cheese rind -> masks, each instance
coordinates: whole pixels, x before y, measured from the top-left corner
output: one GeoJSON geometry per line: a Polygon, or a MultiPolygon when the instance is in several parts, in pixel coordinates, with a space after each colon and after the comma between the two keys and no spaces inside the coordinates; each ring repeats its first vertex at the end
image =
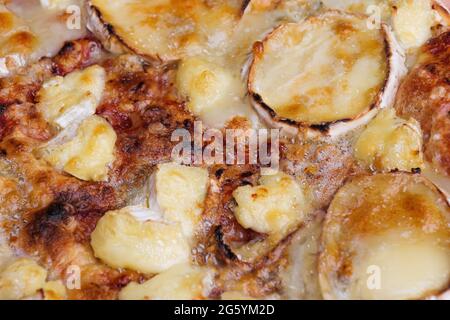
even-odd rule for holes
{"type": "Polygon", "coordinates": [[[379,30],[369,30],[364,19],[332,12],[294,25],[294,23],[283,25],[270,34],[259,48],[254,49],[254,60],[250,73],[249,87],[252,93],[257,95],[280,117],[313,125],[345,119],[352,119],[367,111],[382,88],[388,72],[383,35],[379,30]]]}
{"type": "Polygon", "coordinates": [[[381,23],[379,28],[370,27],[365,17],[337,11],[328,11],[319,15],[310,17],[301,22],[284,24],[276,29],[262,42],[255,44],[253,51],[253,61],[249,74],[248,86],[254,107],[260,116],[270,126],[281,129],[283,133],[290,136],[305,132],[308,139],[326,136],[336,137],[363,125],[372,119],[381,108],[392,106],[401,77],[406,72],[404,55],[391,30],[385,23],[381,23]]]}

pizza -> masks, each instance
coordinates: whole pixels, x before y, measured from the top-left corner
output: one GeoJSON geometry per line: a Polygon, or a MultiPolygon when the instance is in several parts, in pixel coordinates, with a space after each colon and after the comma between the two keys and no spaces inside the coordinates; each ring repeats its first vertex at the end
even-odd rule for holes
{"type": "Polygon", "coordinates": [[[79,300],[270,300],[450,299],[450,2],[443,0],[189,0],[2,0],[0,10],[0,299],[79,300]]]}

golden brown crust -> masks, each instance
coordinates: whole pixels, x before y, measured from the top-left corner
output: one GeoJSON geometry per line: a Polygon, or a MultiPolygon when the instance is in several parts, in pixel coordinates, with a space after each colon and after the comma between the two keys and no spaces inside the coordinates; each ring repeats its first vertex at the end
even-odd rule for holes
{"type": "Polygon", "coordinates": [[[450,99],[450,32],[446,32],[437,37],[432,39],[422,48],[422,52],[418,64],[410,73],[401,85],[396,102],[396,110],[399,115],[406,118],[412,117],[420,122],[424,134],[425,150],[425,154],[428,160],[440,167],[445,172],[450,176],[450,158],[449,154],[450,146],[450,117],[449,113],[450,99]]]}

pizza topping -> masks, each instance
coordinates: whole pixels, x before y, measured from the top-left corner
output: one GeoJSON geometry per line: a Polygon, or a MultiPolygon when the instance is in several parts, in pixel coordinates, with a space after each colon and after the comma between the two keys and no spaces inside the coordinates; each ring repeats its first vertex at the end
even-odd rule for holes
{"type": "Polygon", "coordinates": [[[69,6],[77,2],[73,0],[40,0],[40,3],[42,7],[50,9],[65,9],[69,6]]]}
{"type": "Polygon", "coordinates": [[[33,260],[25,258],[19,258],[8,265],[2,270],[0,270],[0,300],[13,300],[21,299],[35,295],[38,291],[44,287],[47,275],[47,271],[41,267],[33,260]]]}
{"type": "Polygon", "coordinates": [[[159,165],[155,177],[156,200],[158,205],[167,221],[179,223],[182,227],[184,234],[189,238],[193,237],[195,229],[200,221],[206,195],[208,184],[208,171],[205,169],[185,166],[171,163],[159,165]]]}
{"type": "Polygon", "coordinates": [[[386,109],[381,112],[367,127],[360,136],[355,145],[355,155],[357,159],[367,167],[375,170],[384,171],[400,170],[405,171],[410,171],[417,168],[423,168],[422,135],[419,124],[414,118],[407,121],[395,116],[395,109],[386,109]]]}
{"type": "Polygon", "coordinates": [[[450,207],[441,193],[427,180],[421,176],[404,173],[358,176],[348,183],[337,193],[327,213],[322,239],[323,250],[320,256],[319,263],[320,284],[325,298],[342,299],[417,299],[440,293],[448,288],[450,277],[450,207]]]}
{"type": "Polygon", "coordinates": [[[178,223],[171,223],[164,221],[139,221],[129,213],[129,208],[120,210],[107,212],[98,222],[96,227],[91,236],[91,244],[96,256],[110,266],[116,268],[125,268],[148,274],[160,273],[177,264],[188,262],[190,254],[190,248],[187,240],[183,234],[181,225],[178,223]]]}
{"type": "Polygon", "coordinates": [[[406,49],[415,48],[419,47],[427,41],[432,36],[431,29],[436,21],[434,12],[432,8],[430,0],[399,0],[393,14],[393,26],[395,33],[399,40],[401,45],[406,49]]]}
{"type": "Polygon", "coordinates": [[[238,68],[226,64],[223,66],[218,62],[212,62],[205,58],[191,58],[183,60],[180,66],[177,75],[177,84],[181,94],[187,98],[190,111],[203,120],[206,124],[216,127],[223,127],[227,121],[237,115],[247,115],[250,119],[253,115],[249,107],[243,102],[246,92],[241,78],[239,72],[232,72],[238,68]]]}
{"type": "Polygon", "coordinates": [[[187,264],[181,264],[172,267],[164,272],[157,275],[143,284],[131,283],[122,290],[119,295],[119,299],[124,300],[193,300],[205,299],[208,294],[208,290],[211,285],[213,275],[212,271],[205,268],[195,266],[187,264]]]}
{"type": "Polygon", "coordinates": [[[105,181],[108,177],[109,166],[113,163],[115,157],[114,153],[117,136],[110,124],[105,119],[94,115],[89,117],[80,124],[78,128],[69,127],[45,145],[39,149],[38,153],[48,162],[56,168],[66,172],[82,180],[91,181],[105,181]]]}
{"type": "Polygon", "coordinates": [[[0,3],[0,77],[8,76],[18,71],[20,67],[37,61],[43,57],[50,57],[55,55],[63,46],[66,41],[82,38],[86,35],[85,23],[83,23],[83,16],[81,0],[60,1],[48,0],[40,1],[7,1],[5,5],[0,3]],[[70,4],[76,5],[75,11],[64,11],[70,4]]]}
{"type": "Polygon", "coordinates": [[[83,70],[70,73],[64,77],[57,76],[45,82],[38,94],[38,100],[37,109],[43,116],[45,120],[64,129],[75,122],[79,123],[95,113],[96,109],[100,102],[104,90],[106,74],[103,68],[97,65],[94,65],[83,70]]]}
{"type": "Polygon", "coordinates": [[[43,288],[43,291],[45,300],[63,300],[67,299],[67,295],[66,288],[62,282],[63,281],[48,281],[50,282],[46,282],[43,288]]]}
{"type": "MultiPolygon", "coordinates": [[[[134,1],[123,0],[112,2],[103,0],[91,0],[92,7],[99,11],[103,20],[113,27],[119,39],[124,42],[126,46],[138,53],[155,58],[160,58],[164,60],[174,60],[189,55],[197,55],[203,51],[216,50],[220,51],[233,30],[241,12],[242,1],[236,0],[221,2],[207,2],[199,0],[183,1],[148,1],[144,0],[134,1]]],[[[103,29],[92,22],[94,30],[103,29]]],[[[102,34],[103,37],[116,36],[102,34]]]]}
{"type": "Polygon", "coordinates": [[[0,4],[0,77],[8,75],[12,70],[25,65],[26,59],[31,55],[38,45],[38,39],[34,33],[29,28],[26,23],[2,4],[0,4]]]}
{"type": "Polygon", "coordinates": [[[237,205],[234,211],[237,220],[244,228],[253,230],[263,235],[262,239],[256,239],[241,246],[233,247],[233,251],[241,261],[253,261],[265,255],[278,244],[281,240],[294,231],[305,221],[309,212],[309,205],[303,191],[302,187],[290,176],[280,172],[274,175],[264,176],[260,179],[260,185],[255,187],[245,186],[238,188],[232,193],[237,205]]]}
{"type": "Polygon", "coordinates": [[[235,211],[236,218],[243,227],[249,228],[260,233],[271,234],[285,234],[305,218],[305,213],[304,209],[306,200],[301,186],[291,177],[283,173],[279,173],[275,175],[263,176],[260,180],[260,185],[255,187],[247,186],[240,187],[234,191],[233,195],[238,205],[235,211]]]}
{"type": "Polygon", "coordinates": [[[305,126],[327,125],[341,134],[371,119],[378,107],[385,107],[391,104],[399,81],[399,74],[404,73],[403,58],[385,24],[381,29],[368,28],[365,18],[332,11],[315,17],[311,17],[302,22],[282,25],[269,35],[263,42],[255,44],[253,52],[254,60],[250,70],[249,89],[254,99],[254,105],[259,113],[271,125],[296,127],[292,123],[305,126]],[[392,52],[391,57],[387,56],[386,50],[392,52]]]}

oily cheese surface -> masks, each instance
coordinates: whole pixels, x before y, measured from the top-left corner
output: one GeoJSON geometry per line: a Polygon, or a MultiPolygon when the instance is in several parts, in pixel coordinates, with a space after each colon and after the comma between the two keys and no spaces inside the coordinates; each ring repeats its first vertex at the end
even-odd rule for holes
{"type": "Polygon", "coordinates": [[[450,277],[450,210],[444,197],[427,180],[417,175],[395,173],[356,177],[343,187],[336,195],[328,211],[323,232],[323,249],[319,261],[319,269],[322,292],[325,298],[346,299],[417,299],[442,292],[447,288],[450,277]],[[371,274],[380,278],[371,278],[371,274]]]}
{"type": "Polygon", "coordinates": [[[90,3],[100,12],[102,20],[112,26],[116,34],[128,47],[137,52],[144,55],[161,58],[165,60],[177,59],[185,55],[200,53],[204,50],[214,50],[220,48],[232,30],[234,23],[238,20],[241,13],[242,1],[237,0],[217,1],[208,1],[194,0],[190,1],[178,0],[122,0],[113,2],[104,0],[94,0],[90,3]]]}
{"type": "Polygon", "coordinates": [[[255,94],[280,117],[308,124],[319,124],[346,119],[353,119],[368,111],[382,89],[388,73],[385,50],[385,44],[382,31],[368,29],[365,19],[350,15],[343,15],[336,12],[328,12],[327,14],[310,18],[303,22],[283,25],[268,36],[265,41],[254,48],[254,60],[250,73],[249,89],[255,94]]]}

